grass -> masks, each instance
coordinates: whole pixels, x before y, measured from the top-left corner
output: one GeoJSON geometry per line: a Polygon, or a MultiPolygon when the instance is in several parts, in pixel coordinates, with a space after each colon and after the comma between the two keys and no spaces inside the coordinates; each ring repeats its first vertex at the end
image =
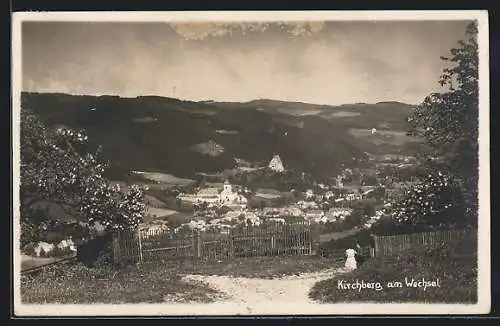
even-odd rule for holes
{"type": "Polygon", "coordinates": [[[315,300],[326,303],[353,302],[399,303],[408,302],[439,303],[477,303],[477,249],[472,239],[460,242],[443,244],[432,247],[426,246],[419,246],[385,258],[374,259],[367,262],[356,270],[348,274],[316,283],[310,293],[310,297],[315,300]],[[338,288],[338,281],[351,282],[357,281],[362,282],[380,282],[384,289],[377,291],[373,289],[351,290],[338,288]],[[425,291],[421,288],[406,287],[405,277],[419,279],[425,278],[427,281],[440,280],[440,287],[429,288],[425,291]],[[403,287],[389,288],[388,282],[399,281],[403,283],[403,287]]]}
{"type": "Polygon", "coordinates": [[[326,259],[313,256],[290,256],[286,257],[267,257],[237,258],[229,261],[217,262],[213,262],[197,265],[185,265],[189,274],[214,275],[222,275],[235,277],[258,278],[270,279],[282,276],[297,275],[303,273],[314,272],[334,267],[331,260],[326,259]]]}
{"type": "Polygon", "coordinates": [[[152,219],[158,218],[167,217],[178,213],[178,211],[163,208],[159,208],[148,206],[146,210],[147,216],[154,218],[152,219]]]}
{"type": "Polygon", "coordinates": [[[21,270],[25,270],[37,267],[51,263],[57,260],[57,258],[53,257],[33,257],[26,255],[22,255],[21,258],[21,270]]]}
{"type": "Polygon", "coordinates": [[[21,297],[24,303],[54,303],[77,304],[100,303],[156,303],[165,302],[165,298],[176,298],[176,302],[193,302],[208,303],[223,297],[220,293],[201,283],[185,282],[181,279],[183,274],[213,275],[223,275],[237,277],[262,278],[269,279],[286,275],[294,275],[306,272],[312,272],[334,267],[330,260],[314,257],[268,257],[235,259],[231,261],[198,263],[191,261],[175,261],[152,263],[140,265],[132,265],[120,268],[104,267],[87,268],[79,264],[63,264],[50,267],[36,275],[23,276],[21,282],[21,297]]]}
{"type": "Polygon", "coordinates": [[[167,297],[176,297],[179,302],[198,302],[202,303],[211,302],[219,296],[218,292],[202,284],[187,283],[182,281],[180,276],[168,269],[158,265],[145,268],[139,268],[135,266],[131,266],[117,270],[109,268],[87,268],[79,264],[62,264],[53,267],[49,267],[38,275],[23,276],[21,282],[21,298],[24,303],[57,303],[72,304],[111,303],[115,304],[124,303],[164,303],[167,297]]]}

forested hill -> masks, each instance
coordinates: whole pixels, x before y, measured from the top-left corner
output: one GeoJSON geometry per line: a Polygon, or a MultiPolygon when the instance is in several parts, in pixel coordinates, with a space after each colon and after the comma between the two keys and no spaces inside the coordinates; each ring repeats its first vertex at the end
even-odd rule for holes
{"type": "Polygon", "coordinates": [[[405,126],[405,120],[411,111],[411,106],[396,102],[372,104],[358,104],[339,106],[323,106],[301,103],[261,100],[244,103],[195,102],[152,96],[125,98],[114,96],[82,96],[50,93],[22,93],[22,108],[34,110],[48,126],[64,126],[85,130],[92,142],[101,145],[104,157],[111,162],[114,174],[122,174],[129,170],[158,171],[191,178],[197,172],[214,172],[233,167],[237,158],[256,164],[266,164],[274,154],[279,154],[287,168],[306,172],[318,176],[327,176],[335,174],[342,164],[352,165],[365,157],[365,153],[400,151],[402,147],[381,144],[377,146],[365,138],[353,135],[352,130],[367,130],[374,128],[389,130],[402,130],[405,126]]]}

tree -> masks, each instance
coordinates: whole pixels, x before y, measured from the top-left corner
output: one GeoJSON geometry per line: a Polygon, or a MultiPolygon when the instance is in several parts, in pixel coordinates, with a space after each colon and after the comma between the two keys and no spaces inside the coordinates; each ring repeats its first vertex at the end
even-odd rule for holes
{"type": "Polygon", "coordinates": [[[390,208],[393,220],[396,224],[403,225],[425,225],[440,228],[444,226],[459,227],[467,226],[467,219],[462,218],[464,211],[464,202],[462,193],[457,182],[451,176],[440,171],[432,171],[422,181],[404,190],[403,199],[394,203],[390,208]]]}
{"type": "Polygon", "coordinates": [[[112,231],[135,228],[142,220],[145,210],[143,189],[133,185],[126,191],[121,191],[118,186],[113,186],[102,176],[108,166],[99,159],[99,151],[92,151],[86,135],[82,132],[77,132],[64,128],[53,130],[48,128],[30,111],[21,109],[21,138],[20,199],[21,245],[41,240],[44,230],[49,230],[84,235],[98,222],[108,231],[112,231]],[[54,204],[70,218],[63,219],[50,212],[54,204]]]}
{"type": "Polygon", "coordinates": [[[478,140],[478,60],[477,27],[475,22],[468,25],[466,31],[466,40],[458,41],[458,47],[450,50],[451,56],[440,58],[450,66],[444,69],[439,82],[445,91],[431,94],[418,106],[408,120],[413,135],[422,136],[427,142],[431,150],[430,156],[440,158],[439,162],[430,160],[434,173],[428,172],[421,184],[408,191],[402,202],[393,206],[392,213],[396,220],[401,221],[402,209],[406,208],[406,222],[417,222],[416,216],[421,216],[423,221],[430,223],[434,218],[436,223],[446,222],[455,225],[475,225],[477,221],[478,140]],[[434,203],[425,200],[421,201],[415,198],[431,196],[434,203]],[[448,219],[443,218],[446,214],[450,215],[448,219]]]}

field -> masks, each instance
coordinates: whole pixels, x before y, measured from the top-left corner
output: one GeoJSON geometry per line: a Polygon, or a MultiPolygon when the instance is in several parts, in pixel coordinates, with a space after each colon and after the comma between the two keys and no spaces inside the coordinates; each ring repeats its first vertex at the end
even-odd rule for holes
{"type": "Polygon", "coordinates": [[[357,112],[345,111],[339,111],[334,113],[333,114],[332,112],[331,117],[339,118],[352,117],[358,116],[362,113],[357,112]]]}
{"type": "Polygon", "coordinates": [[[377,145],[384,144],[388,144],[396,146],[401,146],[407,143],[412,142],[418,142],[421,141],[417,138],[409,136],[404,131],[386,130],[377,130],[375,134],[371,134],[371,130],[365,129],[350,128],[349,133],[355,137],[365,139],[377,145]]]}
{"type": "Polygon", "coordinates": [[[134,172],[139,175],[145,179],[156,183],[164,185],[181,186],[185,186],[190,184],[194,182],[194,180],[176,177],[170,174],[163,173],[157,172],[142,172],[136,171],[138,172],[134,172]]]}
{"type": "MultiPolygon", "coordinates": [[[[216,275],[224,275],[224,277],[243,277],[257,280],[296,275],[302,273],[321,271],[334,267],[329,260],[313,257],[287,257],[277,258],[244,258],[220,263],[216,262],[201,264],[195,264],[191,261],[179,262],[171,262],[164,264],[152,264],[115,269],[110,267],[89,269],[79,264],[70,265],[64,264],[48,268],[45,272],[35,275],[21,278],[21,294],[23,302],[30,303],[138,303],[158,303],[173,300],[177,302],[210,302],[223,300],[225,296],[202,282],[192,279],[188,281],[182,276],[190,274],[200,277],[210,277],[216,275]]],[[[255,291],[253,288],[247,291],[255,291]]]]}
{"type": "Polygon", "coordinates": [[[272,189],[258,189],[255,195],[256,196],[261,197],[267,199],[276,199],[281,197],[281,193],[279,191],[272,189]]]}
{"type": "Polygon", "coordinates": [[[307,108],[302,108],[288,109],[284,108],[282,109],[281,109],[276,110],[281,113],[293,115],[298,116],[302,116],[317,115],[321,113],[323,111],[317,110],[311,110],[307,108]]]}
{"type": "Polygon", "coordinates": [[[474,241],[463,240],[458,242],[443,243],[435,246],[418,246],[391,256],[371,260],[356,270],[348,274],[319,282],[314,286],[310,293],[310,298],[326,303],[355,302],[398,303],[407,302],[446,303],[475,303],[477,299],[477,248],[474,241]],[[367,288],[355,291],[347,289],[339,288],[339,282],[357,282],[380,282],[382,289],[378,291],[374,289],[367,288]],[[408,287],[405,278],[419,280],[434,281],[439,280],[439,287],[420,288],[408,287]],[[389,282],[402,281],[402,287],[389,287],[389,282]]]}
{"type": "Polygon", "coordinates": [[[151,207],[147,207],[146,214],[151,217],[154,218],[161,218],[170,216],[178,213],[177,211],[173,210],[166,209],[160,208],[151,207]]]}

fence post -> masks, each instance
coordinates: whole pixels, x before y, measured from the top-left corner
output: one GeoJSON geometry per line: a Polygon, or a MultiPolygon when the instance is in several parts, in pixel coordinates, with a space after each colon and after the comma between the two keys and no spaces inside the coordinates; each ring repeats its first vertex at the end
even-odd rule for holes
{"type": "Polygon", "coordinates": [[[312,232],[312,253],[313,255],[317,253],[320,246],[320,234],[319,225],[316,223],[312,225],[311,234],[312,232]]]}
{"type": "Polygon", "coordinates": [[[120,255],[120,249],[119,236],[119,232],[115,232],[114,234],[113,232],[113,254],[114,262],[117,263],[119,262],[121,258],[120,255]]]}
{"type": "Polygon", "coordinates": [[[373,234],[370,234],[371,238],[372,236],[373,248],[373,257],[376,257],[378,254],[379,253],[378,242],[377,236],[373,234]]]}
{"type": "Polygon", "coordinates": [[[230,229],[229,232],[229,257],[230,259],[234,258],[234,242],[233,233],[233,229],[230,229]]]}
{"type": "Polygon", "coordinates": [[[196,234],[197,238],[196,244],[197,242],[196,251],[196,256],[197,258],[201,258],[202,250],[202,244],[201,233],[198,229],[196,234]]]}
{"type": "Polygon", "coordinates": [[[142,244],[141,237],[141,231],[139,227],[137,230],[139,246],[139,257],[141,264],[143,261],[142,244]]]}
{"type": "Polygon", "coordinates": [[[191,230],[192,254],[194,259],[198,258],[197,257],[197,238],[194,230],[191,230]]]}

